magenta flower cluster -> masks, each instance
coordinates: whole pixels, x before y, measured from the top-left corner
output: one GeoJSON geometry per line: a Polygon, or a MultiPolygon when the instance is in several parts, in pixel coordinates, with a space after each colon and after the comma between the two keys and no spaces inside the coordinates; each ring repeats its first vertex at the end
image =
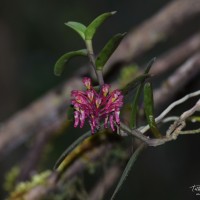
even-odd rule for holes
{"type": "Polygon", "coordinates": [[[110,85],[106,84],[103,85],[99,93],[97,93],[91,84],[91,79],[86,77],[84,79],[83,77],[83,82],[86,88],[86,91],[72,90],[71,95],[72,99],[71,102],[74,108],[74,119],[75,117],[74,127],[77,127],[80,123],[80,127],[82,128],[84,124],[86,119],[87,119],[91,127],[91,131],[93,135],[97,129],[98,130],[100,126],[100,121],[104,119],[104,127],[108,129],[108,123],[109,123],[112,130],[115,131],[115,125],[119,125],[120,123],[120,117],[119,119],[120,111],[121,106],[122,108],[123,102],[123,96],[120,90],[115,90],[109,93],[110,85]]]}

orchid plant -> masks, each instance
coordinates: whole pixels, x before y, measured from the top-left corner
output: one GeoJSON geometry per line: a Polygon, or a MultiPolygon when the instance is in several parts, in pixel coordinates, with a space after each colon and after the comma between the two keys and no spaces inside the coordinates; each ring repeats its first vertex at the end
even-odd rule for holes
{"type": "MultiPolygon", "coordinates": [[[[185,118],[176,120],[172,126],[169,129],[165,137],[163,136],[157,126],[157,123],[160,122],[171,109],[178,104],[172,106],[170,105],[159,117],[155,118],[154,113],[154,107],[152,87],[150,80],[151,75],[149,73],[151,67],[155,60],[155,58],[149,62],[143,74],[132,80],[123,88],[111,90],[111,85],[104,82],[103,70],[111,56],[118,46],[125,34],[115,34],[102,49],[97,56],[94,54],[93,45],[93,38],[98,29],[105,21],[117,12],[109,12],[101,15],[96,18],[87,26],[78,22],[67,22],[66,25],[78,33],[84,42],[86,47],[85,49],[69,52],[65,54],[56,62],[54,70],[55,75],[61,75],[68,61],[74,57],[79,56],[87,56],[96,76],[97,86],[93,86],[91,77],[84,77],[82,80],[85,90],[71,90],[71,104],[73,111],[74,127],[77,128],[78,126],[83,127],[87,120],[92,130],[80,136],[65,152],[64,152],[55,164],[55,170],[61,175],[66,169],[70,159],[68,156],[73,149],[85,141],[86,138],[95,136],[99,131],[102,125],[107,130],[110,126],[112,132],[121,136],[133,136],[141,140],[141,144],[136,149],[130,158],[127,164],[116,188],[111,198],[114,199],[117,193],[124,182],[131,168],[135,162],[138,156],[146,146],[157,146],[169,141],[176,139],[185,125],[184,122],[185,118]],[[134,87],[136,90],[132,98],[129,113],[130,118],[127,123],[120,119],[120,112],[122,108],[126,107],[124,100],[125,96],[132,91],[134,87]],[[146,116],[147,126],[137,127],[138,105],[143,90],[144,115],[146,116]],[[143,134],[150,130],[151,134],[147,136],[143,134]]],[[[192,95],[188,95],[189,98],[199,94],[192,95]]]]}
{"type": "MultiPolygon", "coordinates": [[[[124,104],[124,95],[133,87],[140,85],[137,92],[132,105],[131,119],[130,123],[130,127],[134,128],[136,123],[136,112],[139,100],[140,95],[146,80],[149,76],[148,71],[149,73],[150,68],[154,61],[154,59],[149,63],[144,74],[133,80],[124,88],[122,90],[118,89],[111,91],[111,85],[104,82],[103,74],[103,70],[107,62],[125,35],[125,33],[121,34],[117,34],[113,36],[103,48],[96,57],[93,50],[93,45],[92,41],[95,34],[99,27],[110,17],[117,12],[109,12],[101,15],[94,19],[87,27],[81,23],[71,21],[66,23],[66,25],[78,33],[85,43],[86,49],[69,52],[60,57],[55,65],[54,72],[57,76],[61,75],[64,70],[65,66],[70,59],[77,56],[88,56],[92,67],[96,76],[98,82],[98,86],[92,87],[92,79],[89,77],[84,77],[82,81],[86,89],[85,91],[77,90],[71,90],[71,104],[73,108],[74,127],[77,128],[78,126],[83,127],[87,120],[91,128],[91,133],[92,135],[98,132],[102,121],[106,130],[109,126],[113,132],[120,129],[121,122],[120,121],[120,111],[124,104]]],[[[59,171],[63,171],[65,167],[64,161],[68,154],[71,150],[85,139],[85,137],[81,137],[70,147],[66,150],[56,163],[55,168],[59,171]]],[[[149,108],[149,112],[147,114],[153,116],[153,110],[149,108]]],[[[154,120],[151,119],[151,127],[156,126],[154,120]]],[[[152,102],[150,102],[150,107],[152,106],[152,102]]],[[[122,178],[123,181],[126,178],[122,178]]]]}
{"type": "Polygon", "coordinates": [[[105,121],[104,122],[104,127],[107,128],[109,123],[111,128],[115,132],[115,126],[120,126],[120,109],[123,104],[123,96],[122,92],[118,89],[110,92],[110,85],[104,83],[103,73],[103,69],[105,65],[109,58],[117,47],[121,40],[125,34],[118,34],[113,37],[105,46],[97,57],[95,58],[93,50],[92,40],[97,30],[103,22],[116,13],[117,12],[108,12],[110,13],[105,13],[99,16],[87,27],[81,23],[75,22],[69,22],[65,24],[77,32],[85,42],[86,48],[81,50],[70,52],[63,55],[57,62],[55,66],[55,74],[60,75],[64,69],[65,64],[74,56],[88,56],[97,78],[99,84],[100,92],[96,91],[92,86],[91,78],[87,77],[83,78],[83,83],[86,87],[86,91],[73,90],[71,93],[72,98],[71,103],[74,109],[74,127],[76,127],[80,124],[81,129],[84,125],[86,118],[90,125],[92,135],[99,129],[101,120],[105,121]]]}
{"type": "MultiPolygon", "coordinates": [[[[79,89],[75,88],[71,91],[71,97],[67,100],[72,103],[68,110],[72,110],[72,120],[68,120],[74,122],[74,128],[80,132],[80,137],[76,140],[65,150],[56,163],[53,170],[37,174],[29,181],[19,183],[9,197],[8,200],[27,199],[29,200],[50,199],[103,199],[103,192],[107,191],[108,185],[112,186],[124,165],[125,167],[110,200],[114,200],[138,157],[147,146],[156,147],[177,139],[180,135],[200,133],[200,128],[192,130],[188,129],[187,123],[199,123],[200,119],[199,115],[195,116],[195,112],[200,110],[200,99],[198,99],[195,105],[178,116],[167,116],[170,111],[175,107],[194,97],[200,96],[200,90],[191,93],[172,103],[159,115],[155,118],[154,111],[154,102],[152,84],[151,85],[152,76],[149,72],[155,60],[155,57],[148,63],[145,69],[139,70],[139,76],[132,77],[132,73],[128,73],[130,79],[122,87],[118,78],[114,85],[116,89],[112,89],[112,83],[105,83],[103,73],[104,68],[109,65],[109,59],[118,46],[125,34],[117,34],[112,37],[97,55],[93,51],[93,39],[95,34],[101,25],[117,12],[109,12],[101,15],[96,18],[87,26],[78,22],[68,22],[65,24],[79,34],[85,44],[85,49],[69,52],[60,57],[56,63],[54,69],[55,75],[61,75],[65,67],[69,60],[77,56],[84,56],[89,58],[95,76],[87,74],[87,77],[81,77],[82,82],[79,89]],[[104,178],[100,177],[100,181],[91,191],[89,196],[84,187],[83,181],[77,174],[86,169],[96,169],[100,164],[105,173],[104,178]],[[89,123],[90,129],[85,133],[83,133],[83,126],[89,123]],[[170,123],[169,127],[164,127],[161,135],[160,128],[164,123],[170,123]],[[108,170],[103,168],[104,165],[109,166],[108,170]],[[102,191],[102,185],[106,186],[102,191]],[[95,166],[89,166],[94,163],[95,166]],[[128,137],[128,140],[123,139],[128,137]]],[[[7,177],[6,188],[12,188],[14,182],[10,179],[16,179],[19,170],[15,168],[7,177]]],[[[196,68],[196,61],[191,61],[194,65],[196,68]]],[[[181,67],[189,67],[188,63],[181,67]]],[[[71,118],[68,112],[67,117],[71,118]]],[[[178,72],[179,76],[183,73],[178,72]]],[[[124,69],[128,69],[127,65],[124,69]]],[[[66,127],[66,123],[62,124],[66,127]]]]}

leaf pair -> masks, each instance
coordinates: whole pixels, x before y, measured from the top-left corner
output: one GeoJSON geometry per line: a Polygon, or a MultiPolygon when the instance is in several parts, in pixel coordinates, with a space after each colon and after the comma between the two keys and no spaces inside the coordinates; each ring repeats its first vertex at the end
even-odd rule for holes
{"type": "Polygon", "coordinates": [[[154,108],[153,93],[152,86],[150,82],[145,83],[145,80],[150,76],[148,73],[152,66],[155,61],[155,58],[153,58],[147,65],[147,66],[143,75],[142,75],[137,78],[140,78],[140,84],[138,87],[135,95],[132,102],[131,112],[130,125],[131,129],[137,128],[136,127],[136,121],[138,108],[139,98],[141,94],[143,89],[144,89],[144,108],[146,117],[151,130],[154,136],[158,138],[159,137],[161,136],[156,124],[154,114],[154,108]]]}
{"type": "Polygon", "coordinates": [[[148,74],[152,66],[155,61],[155,58],[153,58],[147,65],[147,66],[143,75],[139,76],[141,77],[141,81],[139,86],[138,87],[132,103],[131,113],[130,124],[131,129],[137,128],[136,127],[136,120],[138,108],[139,98],[144,87],[145,81],[150,75],[148,74]]]}
{"type": "MultiPolygon", "coordinates": [[[[84,24],[77,22],[70,21],[66,23],[65,24],[78,33],[85,42],[87,44],[93,45],[92,44],[92,40],[97,30],[103,23],[106,20],[111,16],[115,14],[116,13],[115,11],[113,12],[104,13],[96,18],[86,27],[84,24]]],[[[117,34],[111,38],[101,51],[97,57],[95,62],[96,68],[96,70],[103,70],[103,68],[110,57],[115,50],[118,46],[125,34],[117,34]]],[[[88,56],[88,48],[76,51],[69,52],[60,57],[56,63],[54,69],[54,74],[58,76],[63,72],[65,66],[70,59],[76,56],[88,56]]]]}
{"type": "Polygon", "coordinates": [[[77,22],[70,21],[64,24],[68,26],[78,33],[84,41],[87,40],[92,40],[98,28],[102,25],[104,21],[108,19],[108,18],[116,13],[116,11],[112,11],[114,12],[109,12],[101,14],[101,15],[96,18],[86,27],[84,24],[77,22]]]}

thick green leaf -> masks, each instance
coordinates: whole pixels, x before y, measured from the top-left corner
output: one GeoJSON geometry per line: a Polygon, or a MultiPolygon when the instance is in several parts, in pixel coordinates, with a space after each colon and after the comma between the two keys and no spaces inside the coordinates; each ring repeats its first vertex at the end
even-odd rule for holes
{"type": "Polygon", "coordinates": [[[96,31],[107,18],[108,20],[108,18],[116,13],[116,11],[112,12],[104,13],[99,16],[92,21],[88,26],[85,31],[85,40],[92,40],[94,35],[96,32],[96,31]]]}
{"type": "Polygon", "coordinates": [[[111,200],[114,200],[115,197],[118,192],[126,179],[130,171],[138,157],[144,149],[145,148],[145,144],[141,144],[132,155],[127,164],[120,179],[116,188],[111,198],[111,200]]]}
{"type": "Polygon", "coordinates": [[[54,68],[54,74],[58,76],[60,76],[63,71],[66,64],[70,59],[76,56],[87,56],[87,50],[85,49],[83,49],[81,50],[69,52],[60,57],[57,61],[54,68]]]}
{"type": "Polygon", "coordinates": [[[84,41],[85,39],[85,34],[86,26],[81,23],[77,22],[70,21],[64,24],[66,25],[74,30],[81,36],[84,41]]]}
{"type": "MultiPolygon", "coordinates": [[[[144,79],[142,80],[141,80],[140,84],[137,90],[132,103],[131,114],[130,122],[130,126],[133,130],[136,126],[136,120],[138,108],[139,98],[141,94],[142,90],[144,86],[145,79],[144,79]]],[[[152,66],[155,61],[155,58],[153,58],[153,59],[148,62],[150,63],[148,63],[146,68],[144,72],[144,75],[147,75],[152,66]]]]}
{"type": "Polygon", "coordinates": [[[154,112],[154,106],[153,95],[152,84],[150,82],[146,82],[148,83],[145,83],[144,90],[144,108],[147,120],[151,130],[153,134],[156,138],[161,137],[161,135],[159,129],[158,130],[157,125],[155,121],[154,112]]]}
{"type": "Polygon", "coordinates": [[[134,79],[129,83],[121,90],[124,95],[126,95],[134,89],[139,85],[140,85],[141,81],[142,81],[150,77],[150,75],[148,74],[143,74],[139,76],[134,79]]]}
{"type": "Polygon", "coordinates": [[[153,64],[156,60],[156,57],[155,57],[151,59],[148,63],[144,72],[144,74],[150,73],[149,72],[153,64]]]}
{"type": "Polygon", "coordinates": [[[125,34],[117,34],[111,38],[101,51],[96,59],[96,69],[98,70],[102,70],[104,66],[110,57],[118,46],[125,34]]]}

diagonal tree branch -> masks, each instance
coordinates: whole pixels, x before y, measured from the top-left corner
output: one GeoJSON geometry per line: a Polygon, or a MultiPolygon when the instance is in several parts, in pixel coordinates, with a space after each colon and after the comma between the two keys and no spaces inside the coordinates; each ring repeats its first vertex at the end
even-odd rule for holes
{"type": "Polygon", "coordinates": [[[177,31],[181,27],[186,26],[186,24],[195,19],[200,17],[200,0],[176,0],[171,2],[157,13],[149,19],[147,20],[138,27],[137,27],[124,38],[120,45],[110,59],[105,68],[105,72],[110,71],[113,67],[116,62],[122,63],[126,62],[130,62],[130,61],[140,57],[146,52],[151,49],[159,43],[165,41],[177,31]]]}
{"type": "Polygon", "coordinates": [[[180,67],[166,80],[161,88],[157,89],[154,93],[154,98],[156,107],[159,108],[165,103],[167,98],[167,101],[170,101],[174,95],[178,91],[182,88],[184,88],[186,84],[199,74],[200,74],[200,53],[198,52],[189,59],[180,67]]]}

